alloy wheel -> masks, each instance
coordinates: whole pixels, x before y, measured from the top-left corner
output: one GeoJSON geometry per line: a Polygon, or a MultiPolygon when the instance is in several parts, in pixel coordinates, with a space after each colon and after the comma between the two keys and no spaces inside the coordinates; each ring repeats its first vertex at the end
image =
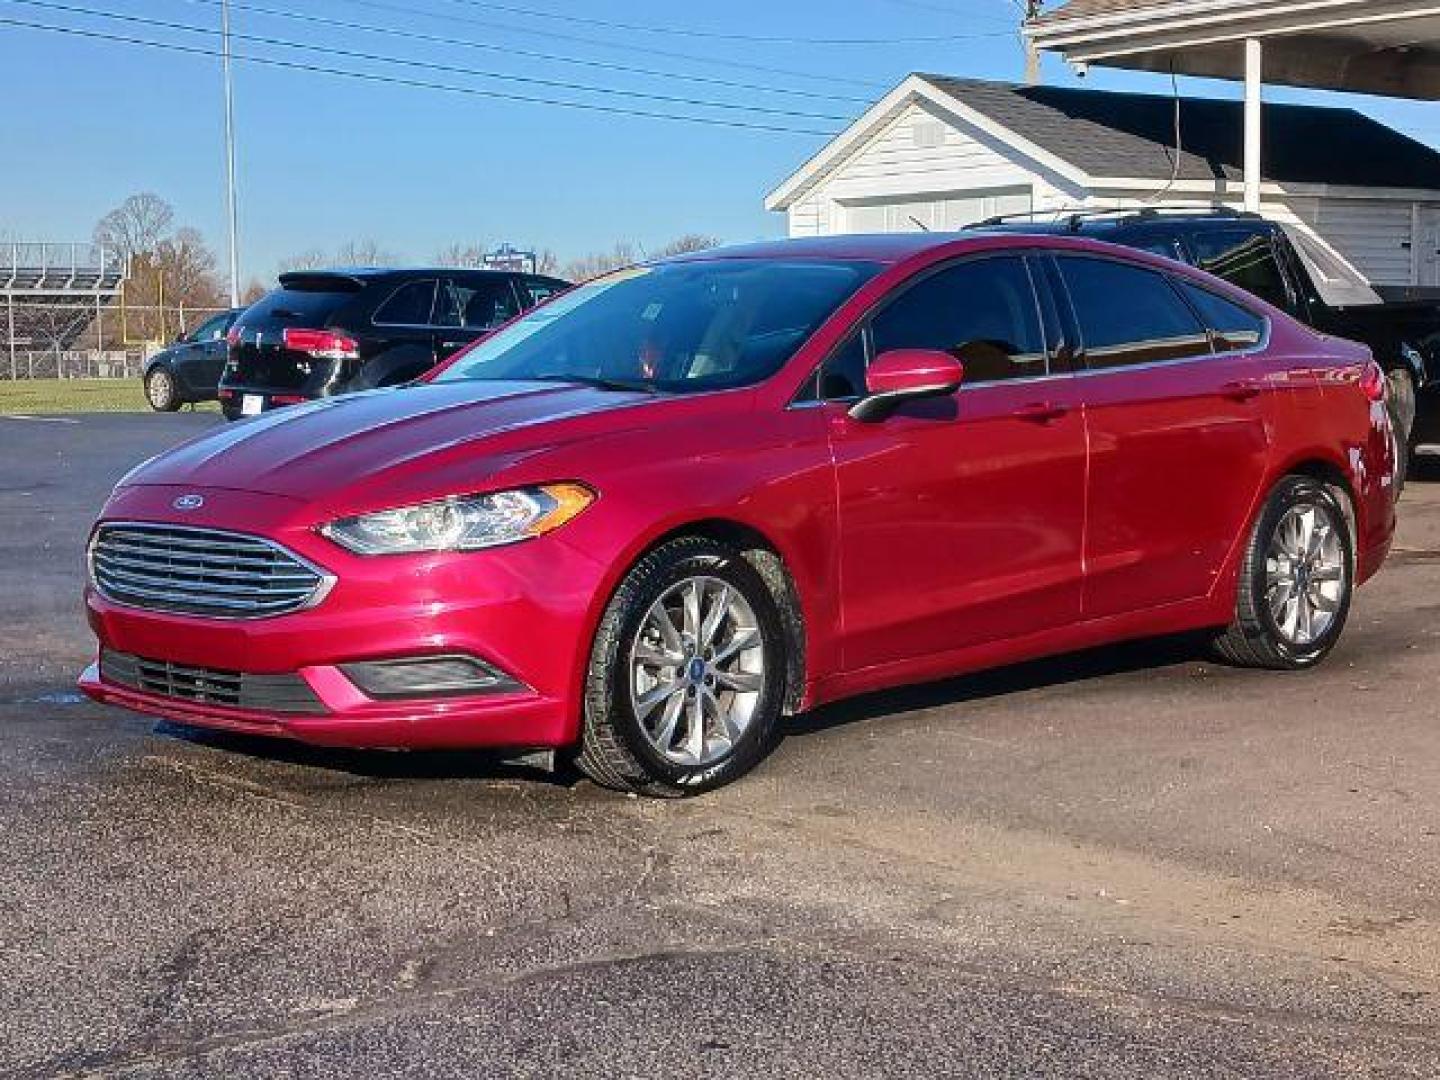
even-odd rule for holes
{"type": "Polygon", "coordinates": [[[1310,502],[1292,506],[1281,519],[1272,536],[1266,558],[1265,599],[1279,634],[1293,646],[1305,648],[1323,639],[1335,623],[1343,607],[1349,570],[1338,524],[1330,509],[1310,502]]]}
{"type": "Polygon", "coordinates": [[[670,587],[649,609],[639,625],[629,655],[631,707],[647,740],[664,758],[688,768],[705,768],[728,757],[752,724],[765,683],[765,639],[752,606],[734,585],[714,577],[689,577],[670,587]]]}
{"type": "Polygon", "coordinates": [[[167,372],[157,369],[150,374],[146,381],[145,387],[149,403],[155,411],[168,411],[173,405],[175,394],[175,388],[173,380],[167,372]]]}

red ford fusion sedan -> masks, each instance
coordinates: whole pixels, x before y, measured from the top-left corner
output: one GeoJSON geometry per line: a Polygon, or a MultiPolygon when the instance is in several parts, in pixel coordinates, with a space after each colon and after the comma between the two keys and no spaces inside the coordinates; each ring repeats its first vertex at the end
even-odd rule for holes
{"type": "Polygon", "coordinates": [[[1225,283],[1163,259],[1079,239],[980,234],[809,239],[722,250],[623,271],[582,286],[517,320],[412,386],[311,403],[213,433],[141,465],[118,485],[89,541],[88,615],[101,646],[80,684],[92,698],[193,725],[346,746],[559,748],[600,784],[654,794],[700,793],[749,771],[773,743],[782,716],[858,693],[1128,638],[1213,629],[1217,650],[1233,663],[1292,670],[1317,664],[1340,638],[1356,587],[1378,572],[1392,542],[1396,462],[1381,373],[1363,347],[1319,335],[1225,283]]]}

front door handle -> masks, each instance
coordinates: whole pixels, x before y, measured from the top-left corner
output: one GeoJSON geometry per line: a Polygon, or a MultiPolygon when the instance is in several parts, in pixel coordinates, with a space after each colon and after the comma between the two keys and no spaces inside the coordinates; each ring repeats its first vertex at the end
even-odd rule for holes
{"type": "Polygon", "coordinates": [[[1070,410],[1067,406],[1046,402],[1036,402],[1021,407],[1012,414],[1017,419],[1034,423],[1046,424],[1060,419],[1067,415],[1070,410]]]}
{"type": "Polygon", "coordinates": [[[1246,381],[1227,383],[1221,389],[1221,394],[1227,399],[1238,402],[1246,402],[1251,401],[1260,396],[1262,389],[1257,383],[1246,381]]]}

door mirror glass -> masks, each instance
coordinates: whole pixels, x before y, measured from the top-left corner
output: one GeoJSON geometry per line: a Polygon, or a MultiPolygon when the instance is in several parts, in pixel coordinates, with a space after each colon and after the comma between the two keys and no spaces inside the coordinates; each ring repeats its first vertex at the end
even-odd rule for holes
{"type": "Polygon", "coordinates": [[[898,349],[883,353],[872,363],[866,373],[866,396],[849,411],[854,419],[864,422],[878,422],[887,418],[906,402],[924,399],[950,396],[959,390],[964,380],[964,365],[951,354],[940,350],[912,349],[898,349]]]}

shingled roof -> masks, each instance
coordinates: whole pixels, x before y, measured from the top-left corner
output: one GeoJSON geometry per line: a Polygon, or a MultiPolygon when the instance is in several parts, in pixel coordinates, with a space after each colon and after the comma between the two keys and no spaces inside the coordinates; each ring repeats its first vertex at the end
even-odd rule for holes
{"type": "MultiPolygon", "coordinates": [[[[1166,180],[1172,175],[1175,138],[1175,104],[1170,96],[997,83],[922,74],[924,80],[1011,131],[1095,177],[1166,180]]],[[[1267,182],[1401,188],[1440,189],[1440,152],[1352,109],[1269,104],[1264,107],[1264,176],[1267,182]]],[[[1243,105],[1239,101],[1181,98],[1182,179],[1243,178],[1243,105]]]]}

